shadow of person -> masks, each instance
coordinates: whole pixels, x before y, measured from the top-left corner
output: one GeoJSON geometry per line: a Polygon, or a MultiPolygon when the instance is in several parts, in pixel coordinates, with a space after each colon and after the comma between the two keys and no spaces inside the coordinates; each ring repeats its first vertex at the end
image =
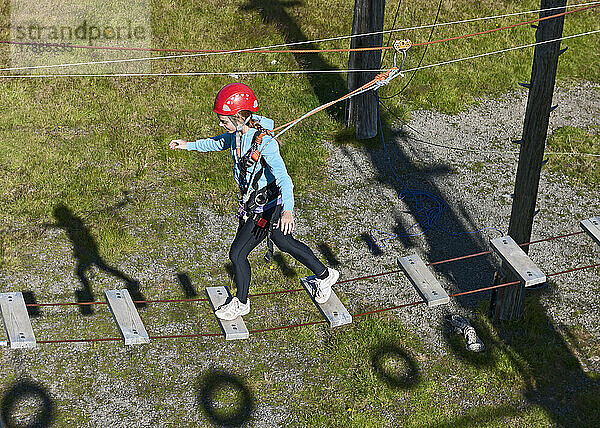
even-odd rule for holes
{"type": "MultiPolygon", "coordinates": [[[[94,302],[94,296],[90,282],[87,276],[87,272],[91,267],[95,266],[102,271],[107,273],[125,282],[127,288],[133,300],[136,301],[145,300],[139,289],[140,285],[138,281],[129,277],[115,268],[108,265],[101,257],[95,240],[88,229],[80,218],[73,214],[69,208],[61,203],[54,208],[53,213],[56,220],[56,224],[47,224],[44,226],[64,229],[73,245],[73,255],[77,262],[76,270],[76,274],[84,288],[75,291],[76,298],[79,303],[94,302]]],[[[80,305],[81,314],[88,315],[93,313],[92,305],[80,305]]],[[[143,304],[137,304],[138,307],[146,306],[143,304]]]]}
{"type": "Polygon", "coordinates": [[[320,252],[325,258],[327,262],[330,266],[335,268],[336,267],[340,266],[340,262],[335,255],[329,245],[323,242],[322,242],[317,245],[317,247],[320,252]]]}
{"type": "Polygon", "coordinates": [[[278,266],[285,277],[292,277],[296,276],[296,271],[291,267],[280,253],[275,253],[272,258],[273,260],[278,266]]]}
{"type": "Polygon", "coordinates": [[[41,385],[30,380],[22,379],[17,381],[8,388],[4,394],[2,399],[0,412],[0,428],[3,423],[6,428],[27,427],[36,427],[43,428],[51,426],[54,419],[54,413],[55,405],[48,391],[41,385]],[[22,409],[36,409],[27,415],[27,422],[23,423],[22,409]]]}

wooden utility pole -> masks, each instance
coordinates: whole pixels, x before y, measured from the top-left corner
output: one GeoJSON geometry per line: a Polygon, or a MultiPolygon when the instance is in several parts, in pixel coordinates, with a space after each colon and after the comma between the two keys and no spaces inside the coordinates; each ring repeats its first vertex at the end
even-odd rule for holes
{"type": "MultiPolygon", "coordinates": [[[[346,106],[346,122],[347,126],[355,125],[357,139],[366,139],[376,137],[378,128],[377,113],[377,99],[374,91],[369,91],[365,93],[349,99],[346,106]]],[[[385,0],[355,0],[354,14],[352,30],[352,35],[383,31],[385,0]]],[[[350,69],[379,69],[381,60],[381,50],[376,51],[350,52],[348,65],[350,69]]],[[[351,38],[351,48],[375,47],[382,46],[384,34],[380,33],[375,35],[356,37],[351,38]]],[[[357,72],[348,74],[348,90],[351,91],[370,81],[376,76],[377,72],[357,72]]]]}
{"type": "MultiPolygon", "coordinates": [[[[518,244],[530,242],[544,152],[552,103],[558,60],[560,53],[560,41],[535,45],[534,56],[530,83],[525,85],[529,90],[516,178],[514,197],[508,233],[518,244]]],[[[523,302],[524,286],[521,284],[513,286],[501,288],[492,294],[491,312],[493,319],[510,320],[521,318],[523,313],[523,302]]],[[[564,15],[556,18],[540,21],[536,33],[536,43],[562,38],[564,15]]],[[[540,12],[540,18],[564,12],[567,0],[541,0],[541,9],[560,8],[540,12]]],[[[509,270],[503,265],[504,281],[511,282],[517,279],[508,274],[509,270]]],[[[530,249],[526,246],[522,249],[526,252],[530,249]]]]}

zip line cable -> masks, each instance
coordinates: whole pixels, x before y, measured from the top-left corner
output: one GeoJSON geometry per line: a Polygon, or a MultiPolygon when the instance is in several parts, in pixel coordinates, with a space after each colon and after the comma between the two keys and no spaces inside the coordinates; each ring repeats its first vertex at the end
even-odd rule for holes
{"type": "MultiPolygon", "coordinates": [[[[395,27],[399,12],[402,4],[402,0],[399,0],[398,3],[395,14],[394,15],[393,22],[391,27],[393,28],[395,27]]],[[[387,50],[384,50],[382,56],[380,63],[380,69],[383,65],[383,61],[384,61],[387,50]]],[[[389,34],[388,42],[387,40],[386,46],[390,46],[391,39],[393,34],[391,31],[389,34]]],[[[383,41],[383,36],[382,39],[383,41]]]]}
{"type": "Polygon", "coordinates": [[[377,90],[382,86],[387,84],[391,81],[404,73],[420,69],[430,68],[476,58],[488,56],[495,54],[543,44],[550,43],[590,34],[599,33],[600,29],[588,32],[572,35],[526,45],[514,47],[492,52],[474,55],[469,57],[445,61],[440,63],[432,64],[411,69],[401,71],[397,68],[390,69],[383,73],[378,75],[371,81],[349,93],[337,99],[320,106],[303,115],[299,118],[273,129],[271,133],[283,128],[279,133],[267,141],[263,146],[260,151],[264,150],[267,144],[276,139],[282,134],[297,124],[304,119],[341,101],[371,90],[377,90]]]}
{"type": "Polygon", "coordinates": [[[478,58],[511,51],[535,46],[569,39],[573,38],[587,35],[596,34],[600,32],[600,30],[594,30],[586,32],[567,36],[566,36],[550,40],[539,42],[513,47],[491,52],[480,54],[470,56],[452,60],[441,62],[413,68],[411,69],[403,70],[404,73],[422,69],[431,68],[453,63],[460,62],[467,60],[478,58]]]}
{"type": "MultiPolygon", "coordinates": [[[[467,148],[452,146],[441,144],[434,143],[416,138],[408,136],[412,140],[421,143],[441,148],[445,148],[451,150],[462,151],[467,152],[488,154],[495,155],[505,155],[509,154],[518,155],[521,153],[518,151],[484,150],[472,149],[467,148]]],[[[560,155],[577,156],[600,157],[600,154],[589,153],[581,152],[551,152],[545,151],[544,154],[547,155],[560,155]]]]}
{"type": "MultiPolygon", "coordinates": [[[[472,149],[463,147],[452,146],[440,143],[434,143],[430,141],[421,139],[406,135],[406,138],[414,141],[420,143],[446,149],[466,152],[487,154],[492,155],[506,155],[508,154],[517,155],[521,152],[517,151],[487,150],[472,149]]],[[[410,125],[392,111],[387,105],[380,101],[379,104],[385,108],[391,115],[401,122],[401,126],[405,126],[407,127],[416,133],[425,137],[427,136],[410,125]]],[[[579,156],[600,157],[600,154],[581,152],[553,152],[545,151],[544,155],[558,155],[579,156]]]]}
{"type": "MultiPolygon", "coordinates": [[[[42,344],[75,343],[100,342],[113,341],[121,341],[123,338],[109,337],[107,338],[73,339],[45,340],[37,340],[36,342],[42,344]]],[[[303,323],[252,330],[248,330],[250,334],[281,330],[326,323],[326,320],[320,320],[303,323]]],[[[449,294],[449,297],[456,297],[468,295],[515,285],[521,283],[518,281],[510,282],[457,293],[449,294]]],[[[353,318],[394,310],[418,305],[426,303],[423,299],[404,304],[386,308],[379,309],[361,313],[353,314],[353,318]]],[[[149,339],[191,338],[224,336],[222,333],[198,333],[194,334],[164,335],[155,335],[149,336],[149,339]]],[[[545,276],[550,277],[583,270],[600,267],[600,263],[574,268],[559,272],[548,274],[545,276]]]]}
{"type": "MultiPolygon", "coordinates": [[[[223,72],[192,72],[170,73],[122,73],[100,74],[62,74],[18,75],[0,74],[0,78],[45,78],[68,77],[155,77],[178,76],[197,76],[234,75],[254,75],[309,74],[331,74],[361,72],[378,72],[389,71],[389,69],[350,69],[346,70],[302,70],[280,71],[245,71],[223,72]]],[[[599,33],[599,29],[586,32],[580,33],[545,41],[522,45],[504,49],[436,63],[404,70],[401,72],[406,73],[423,69],[436,67],[444,65],[497,54],[535,46],[569,39],[599,33]]]]}
{"type": "MultiPolygon", "coordinates": [[[[260,53],[313,53],[366,51],[395,49],[393,46],[382,46],[378,47],[356,48],[339,49],[287,50],[271,51],[273,50],[254,50],[212,51],[204,54],[174,55],[158,57],[153,57],[135,58],[111,60],[86,62],[33,66],[2,68],[0,71],[11,71],[35,69],[65,67],[87,65],[118,63],[164,59],[168,59],[195,56],[205,55],[209,53],[216,54],[229,54],[249,52],[260,53]]],[[[542,21],[593,8],[600,6],[600,3],[593,5],[544,17],[539,18],[506,26],[449,38],[419,43],[413,43],[412,46],[426,46],[430,44],[438,43],[481,35],[542,21]]],[[[69,74],[72,76],[85,76],[80,74],[69,74]]],[[[99,73],[94,76],[104,76],[99,73]]],[[[231,74],[229,73],[215,73],[218,74],[231,74]]],[[[149,73],[144,75],[157,75],[149,73]]],[[[114,73],[115,76],[122,75],[114,73]]],[[[167,74],[170,75],[179,75],[177,74],[167,74]]]]}
{"type": "MultiPolygon", "coordinates": [[[[172,56],[143,58],[146,59],[159,59],[180,57],[201,56],[243,53],[251,52],[266,53],[272,53],[269,49],[281,47],[294,46],[347,39],[351,38],[382,34],[453,25],[482,21],[542,12],[560,9],[566,9],[592,5],[600,5],[599,1],[583,3],[571,5],[540,9],[497,15],[487,16],[447,22],[443,23],[422,25],[389,30],[318,39],[258,47],[229,50],[185,49],[151,48],[119,47],[91,46],[87,45],[67,45],[72,48],[109,50],[132,51],[167,52],[183,52],[196,53],[199,55],[182,55],[172,56]]],[[[0,41],[0,44],[28,45],[58,47],[65,47],[65,43],[44,43],[32,42],[0,41]]],[[[276,51],[277,53],[286,52],[291,52],[288,50],[283,51],[276,51]]],[[[307,52],[309,51],[303,50],[299,52],[307,52]]]]}

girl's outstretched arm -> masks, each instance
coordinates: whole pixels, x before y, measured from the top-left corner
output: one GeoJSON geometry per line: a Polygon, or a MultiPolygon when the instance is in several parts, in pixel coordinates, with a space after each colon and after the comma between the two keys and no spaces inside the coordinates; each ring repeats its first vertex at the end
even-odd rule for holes
{"type": "Polygon", "coordinates": [[[231,147],[232,137],[230,133],[226,133],[215,137],[186,142],[185,140],[179,139],[171,140],[168,146],[172,149],[186,149],[190,151],[194,150],[203,152],[214,151],[219,151],[228,149],[231,147]]]}
{"type": "Polygon", "coordinates": [[[177,140],[171,140],[171,142],[169,144],[170,149],[187,149],[187,143],[185,140],[179,139],[175,139],[177,140]]]}

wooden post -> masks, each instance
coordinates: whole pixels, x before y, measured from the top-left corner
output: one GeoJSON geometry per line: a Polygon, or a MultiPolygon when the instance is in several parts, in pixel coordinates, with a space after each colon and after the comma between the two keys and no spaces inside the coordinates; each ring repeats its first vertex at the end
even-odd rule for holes
{"type": "MultiPolygon", "coordinates": [[[[346,122],[347,126],[355,125],[357,139],[366,139],[376,137],[378,128],[377,113],[377,99],[374,91],[369,91],[365,93],[349,99],[346,106],[346,122]]],[[[383,31],[385,0],[355,0],[352,34],[359,34],[383,31]]],[[[379,69],[381,60],[381,51],[350,52],[348,65],[350,69],[379,69]]],[[[369,36],[355,37],[351,39],[351,48],[356,48],[382,46],[383,40],[383,34],[378,34],[369,36]]],[[[348,73],[348,90],[351,91],[361,86],[374,78],[377,72],[348,73]]]]}
{"type": "MultiPolygon", "coordinates": [[[[512,209],[508,233],[519,245],[530,241],[546,140],[560,48],[560,41],[536,45],[535,49],[521,144],[512,209]]],[[[523,313],[523,302],[524,286],[520,284],[514,286],[498,289],[492,296],[492,303],[490,307],[493,319],[510,320],[521,318],[523,313]]],[[[564,15],[556,18],[540,21],[536,33],[536,43],[556,39],[562,37],[564,15]]],[[[541,9],[558,8],[540,13],[540,17],[561,13],[565,10],[566,0],[541,0],[541,9]]],[[[504,281],[509,282],[517,280],[503,267],[504,281]]],[[[528,253],[528,245],[522,249],[528,253]]]]}

